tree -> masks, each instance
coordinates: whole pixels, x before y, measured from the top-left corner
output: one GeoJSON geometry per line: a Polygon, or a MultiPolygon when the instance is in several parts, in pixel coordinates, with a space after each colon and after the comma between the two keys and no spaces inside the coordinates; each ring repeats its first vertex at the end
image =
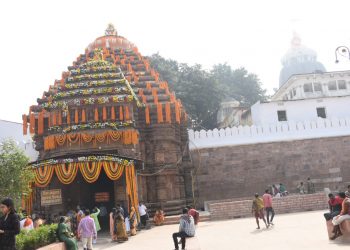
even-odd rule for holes
{"type": "Polygon", "coordinates": [[[9,197],[13,198],[16,202],[18,204],[21,199],[22,195],[28,195],[31,191],[30,183],[32,183],[34,179],[34,174],[32,170],[28,167],[29,159],[20,148],[17,147],[16,143],[12,140],[4,140],[0,145],[0,198],[9,197]]]}
{"type": "Polygon", "coordinates": [[[233,69],[229,65],[225,64],[218,64],[213,66],[213,68],[211,71],[212,77],[218,80],[221,88],[225,89],[225,99],[234,99],[240,102],[242,106],[246,106],[248,107],[252,105],[258,101],[262,101],[267,99],[266,90],[262,89],[261,83],[257,75],[248,72],[245,68],[233,69]]]}
{"type": "Polygon", "coordinates": [[[234,70],[228,64],[222,64],[214,65],[211,71],[207,71],[202,69],[201,65],[197,64],[192,67],[185,63],[179,63],[175,60],[162,58],[159,54],[155,54],[148,58],[152,66],[159,72],[161,79],[167,81],[171,89],[175,91],[176,95],[183,103],[192,122],[191,126],[195,129],[214,129],[217,125],[217,113],[220,107],[221,102],[228,99],[234,99],[238,101],[243,105],[248,107],[257,101],[266,99],[265,90],[262,89],[261,84],[258,78],[255,74],[248,73],[244,68],[234,70]]]}

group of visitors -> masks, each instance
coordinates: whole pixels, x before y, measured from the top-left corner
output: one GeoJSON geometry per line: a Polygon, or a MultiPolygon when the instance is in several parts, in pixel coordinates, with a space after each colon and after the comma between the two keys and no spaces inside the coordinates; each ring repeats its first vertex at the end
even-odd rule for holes
{"type": "Polygon", "coordinates": [[[282,183],[278,184],[273,184],[269,186],[269,191],[270,195],[272,195],[274,197],[278,197],[287,196],[289,193],[286,188],[286,186],[282,183]]]}
{"type": "Polygon", "coordinates": [[[304,183],[305,182],[300,182],[297,187],[297,190],[299,194],[310,194],[315,193],[315,186],[310,177],[308,177],[306,183],[306,189],[304,183]]]}
{"type": "Polygon", "coordinates": [[[263,220],[264,223],[267,229],[271,226],[269,225],[274,225],[273,221],[275,214],[272,204],[272,196],[269,189],[266,189],[264,194],[261,198],[257,192],[254,196],[254,197],[252,205],[252,212],[255,217],[257,225],[257,229],[260,229],[260,226],[259,219],[263,220]],[[265,211],[266,213],[266,220],[265,217],[265,211]]]}
{"type": "Polygon", "coordinates": [[[340,228],[340,224],[345,220],[350,220],[350,185],[347,186],[348,190],[345,192],[339,192],[336,196],[332,193],[328,194],[329,200],[328,202],[330,211],[329,212],[324,214],[325,219],[328,221],[332,220],[333,230],[332,229],[333,236],[329,239],[333,240],[337,238],[342,235],[341,229],[340,228]]]}
{"type": "Polygon", "coordinates": [[[190,206],[185,207],[187,208],[183,208],[182,214],[180,218],[179,225],[179,231],[174,233],[172,235],[175,247],[175,250],[179,250],[179,244],[181,244],[181,248],[185,250],[186,242],[186,238],[195,236],[196,225],[198,225],[199,219],[199,212],[192,207],[190,206]],[[178,238],[180,238],[180,241],[178,241],[178,238]]]}

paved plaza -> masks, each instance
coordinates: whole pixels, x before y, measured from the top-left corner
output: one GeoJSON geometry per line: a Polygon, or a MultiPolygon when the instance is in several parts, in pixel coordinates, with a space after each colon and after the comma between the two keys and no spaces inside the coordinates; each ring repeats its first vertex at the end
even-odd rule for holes
{"type": "MultiPolygon", "coordinates": [[[[191,250],[228,250],[277,249],[284,250],[309,249],[316,250],[349,249],[350,245],[350,241],[339,240],[333,241],[328,241],[325,222],[323,216],[324,211],[318,211],[314,212],[309,212],[281,215],[277,215],[275,219],[275,226],[268,229],[257,230],[254,218],[248,218],[222,221],[206,222],[200,223],[197,232],[196,238],[189,241],[186,249],[191,250]]],[[[129,238],[128,242],[119,244],[110,242],[109,238],[103,236],[99,240],[99,244],[95,245],[95,250],[106,249],[131,250],[135,249],[140,250],[169,250],[174,249],[171,237],[172,233],[178,230],[178,225],[170,225],[168,226],[155,227],[149,230],[141,231],[137,236],[129,238]]]]}

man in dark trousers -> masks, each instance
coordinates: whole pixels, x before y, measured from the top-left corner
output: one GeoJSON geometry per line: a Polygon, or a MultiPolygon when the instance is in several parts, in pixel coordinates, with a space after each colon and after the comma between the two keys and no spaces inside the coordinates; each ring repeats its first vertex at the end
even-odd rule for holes
{"type": "Polygon", "coordinates": [[[195,229],[194,220],[192,216],[188,214],[188,210],[189,209],[185,208],[183,209],[183,213],[180,219],[179,232],[173,234],[173,239],[175,247],[175,250],[178,250],[179,248],[177,238],[181,238],[181,241],[182,249],[185,249],[186,239],[186,237],[193,237],[195,234],[195,229]]]}

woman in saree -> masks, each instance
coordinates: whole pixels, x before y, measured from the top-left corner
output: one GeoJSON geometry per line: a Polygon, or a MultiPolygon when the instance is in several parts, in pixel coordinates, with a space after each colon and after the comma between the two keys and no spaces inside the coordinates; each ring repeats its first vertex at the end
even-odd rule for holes
{"type": "Polygon", "coordinates": [[[110,233],[112,241],[115,241],[116,239],[116,231],[115,218],[117,214],[117,212],[116,208],[113,208],[111,213],[110,214],[110,233]]]}
{"type": "Polygon", "coordinates": [[[78,246],[73,234],[65,223],[66,221],[65,217],[61,217],[58,226],[57,230],[57,234],[59,241],[64,242],[67,250],[78,250],[78,246]]]}
{"type": "Polygon", "coordinates": [[[116,232],[117,242],[123,242],[128,240],[128,236],[126,232],[125,222],[124,218],[121,213],[122,212],[118,211],[114,219],[115,229],[116,227],[116,232]]]}
{"type": "Polygon", "coordinates": [[[136,235],[137,221],[137,215],[134,207],[131,207],[130,214],[129,213],[130,229],[130,235],[132,236],[136,235]]]}

